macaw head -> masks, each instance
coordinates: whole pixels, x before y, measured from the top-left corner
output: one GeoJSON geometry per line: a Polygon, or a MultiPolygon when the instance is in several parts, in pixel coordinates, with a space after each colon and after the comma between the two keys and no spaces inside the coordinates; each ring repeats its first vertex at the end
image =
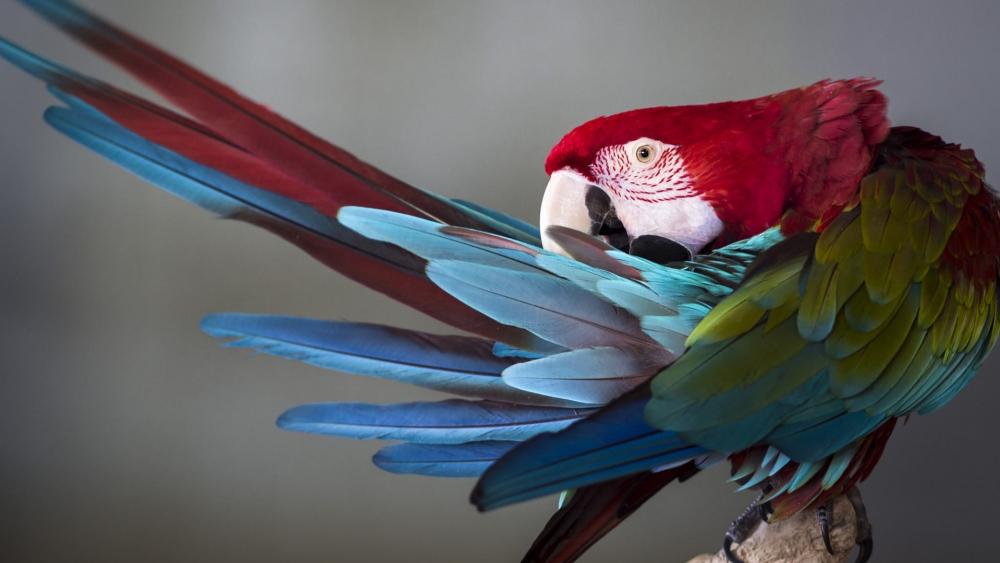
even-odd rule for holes
{"type": "Polygon", "coordinates": [[[780,223],[788,232],[813,226],[833,210],[839,211],[856,199],[857,183],[870,165],[874,146],[884,139],[888,130],[884,99],[871,79],[856,79],[821,83],[756,99],[703,105],[645,108],[593,119],[572,130],[555,145],[545,163],[550,179],[541,204],[540,223],[545,247],[558,252],[562,249],[545,231],[556,224],[598,236],[616,248],[662,261],[683,259],[713,246],[751,236],[780,223]]]}

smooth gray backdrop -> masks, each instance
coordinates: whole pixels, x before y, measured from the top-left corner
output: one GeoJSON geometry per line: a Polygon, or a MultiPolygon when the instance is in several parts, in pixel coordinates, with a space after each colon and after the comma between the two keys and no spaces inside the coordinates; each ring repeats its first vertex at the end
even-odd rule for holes
{"type": "MultiPolygon", "coordinates": [[[[466,501],[472,481],[392,476],[369,465],[375,445],[280,432],[272,421],[286,406],[321,400],[409,400],[434,396],[401,385],[345,376],[241,351],[223,350],[197,328],[207,312],[235,310],[373,321],[434,330],[442,327],[324,269],[291,246],[249,226],[219,220],[152,188],[46,128],[39,116],[51,100],[38,83],[0,63],[0,366],[0,561],[243,562],[516,561],[555,506],[550,498],[480,516],[466,501]]],[[[88,0],[85,4],[401,178],[444,194],[471,199],[533,220],[546,178],[541,165],[549,148],[564,132],[590,117],[641,106],[703,102],[755,96],[829,77],[872,75],[884,79],[894,123],[916,124],[975,148],[989,169],[1000,170],[998,2],[932,2],[564,2],[182,1],[88,0]]],[[[876,561],[995,561],[1000,382],[996,355],[977,380],[944,411],[900,425],[878,471],[863,487],[876,532],[876,561]]],[[[718,547],[725,527],[751,497],[732,493],[721,467],[666,491],[590,552],[585,561],[677,561],[718,547]]],[[[66,39],[15,2],[0,4],[0,34],[72,66],[133,88],[136,83],[66,39]]]]}

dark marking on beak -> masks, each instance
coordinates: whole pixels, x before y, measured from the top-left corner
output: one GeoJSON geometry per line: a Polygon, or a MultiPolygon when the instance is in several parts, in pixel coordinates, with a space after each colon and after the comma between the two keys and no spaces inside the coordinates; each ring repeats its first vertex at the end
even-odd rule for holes
{"type": "Polygon", "coordinates": [[[585,196],[585,202],[591,222],[590,234],[601,238],[616,249],[662,264],[690,260],[692,256],[691,252],[683,245],[667,238],[655,235],[642,235],[632,240],[619,218],[609,195],[596,186],[590,185],[585,196]]]}
{"type": "Polygon", "coordinates": [[[692,256],[689,250],[684,246],[672,240],[655,235],[643,235],[633,240],[630,246],[630,254],[644,258],[657,263],[664,264],[674,262],[690,260],[692,256]]]}
{"type": "Polygon", "coordinates": [[[585,198],[585,202],[591,222],[591,229],[589,234],[602,237],[612,246],[628,253],[629,245],[629,236],[617,215],[609,196],[602,190],[595,186],[589,186],[585,198]]]}

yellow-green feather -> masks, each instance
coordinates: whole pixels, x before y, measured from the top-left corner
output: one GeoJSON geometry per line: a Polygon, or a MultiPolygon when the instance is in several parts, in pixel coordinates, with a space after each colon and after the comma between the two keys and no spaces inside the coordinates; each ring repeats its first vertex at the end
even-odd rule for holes
{"type": "MultiPolygon", "coordinates": [[[[968,159],[957,172],[926,155],[914,156],[904,152],[861,181],[858,203],[835,218],[819,236],[793,244],[791,238],[750,268],[740,287],[716,306],[690,334],[683,357],[653,379],[645,417],[652,426],[675,431],[707,448],[718,442],[734,448],[740,444],[727,434],[767,443],[769,429],[784,443],[795,434],[837,423],[840,416],[851,412],[859,432],[865,433],[887,417],[901,416],[942,399],[964,384],[986,350],[1000,337],[996,283],[974,282],[943,259],[943,252],[962,217],[963,207],[977,189],[975,161],[968,159]]],[[[746,476],[758,472],[746,467],[746,476]]]]}

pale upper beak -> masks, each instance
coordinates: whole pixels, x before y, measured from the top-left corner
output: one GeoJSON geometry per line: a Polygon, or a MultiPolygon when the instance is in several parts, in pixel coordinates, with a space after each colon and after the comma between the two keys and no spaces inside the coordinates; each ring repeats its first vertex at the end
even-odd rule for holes
{"type": "Polygon", "coordinates": [[[586,193],[591,186],[587,180],[580,174],[567,170],[560,170],[552,173],[544,193],[540,209],[540,228],[543,247],[550,251],[562,254],[568,254],[546,232],[548,227],[557,225],[569,228],[589,234],[596,234],[591,231],[592,223],[585,201],[586,193]]]}

